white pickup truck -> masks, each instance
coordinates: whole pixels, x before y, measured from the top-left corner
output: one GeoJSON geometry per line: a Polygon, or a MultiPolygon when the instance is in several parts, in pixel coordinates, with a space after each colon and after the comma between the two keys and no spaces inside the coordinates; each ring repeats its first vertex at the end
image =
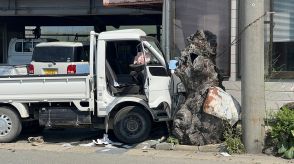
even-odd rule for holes
{"type": "Polygon", "coordinates": [[[164,57],[155,39],[149,37],[141,30],[134,29],[132,30],[123,30],[104,32],[99,34],[94,32],[90,32],[90,45],[89,74],[47,75],[42,75],[14,76],[0,78],[0,142],[10,142],[16,139],[22,128],[22,122],[28,120],[38,120],[40,126],[53,127],[87,127],[112,129],[119,140],[126,143],[136,143],[145,140],[148,136],[153,122],[167,121],[171,119],[173,107],[172,102],[172,96],[176,96],[172,82],[164,57]],[[134,65],[134,59],[139,50],[144,53],[148,52],[152,62],[141,65],[134,65]]]}

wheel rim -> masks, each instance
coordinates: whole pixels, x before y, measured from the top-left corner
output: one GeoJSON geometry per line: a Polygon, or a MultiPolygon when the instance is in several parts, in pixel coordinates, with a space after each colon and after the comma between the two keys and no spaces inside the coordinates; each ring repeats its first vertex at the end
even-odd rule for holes
{"type": "Polygon", "coordinates": [[[6,136],[10,132],[12,127],[12,123],[11,119],[7,116],[3,114],[0,114],[0,136],[6,136]]]}
{"type": "Polygon", "coordinates": [[[124,127],[125,131],[129,137],[131,137],[137,135],[142,129],[142,122],[141,118],[136,115],[131,115],[127,117],[124,122],[124,127]]]}

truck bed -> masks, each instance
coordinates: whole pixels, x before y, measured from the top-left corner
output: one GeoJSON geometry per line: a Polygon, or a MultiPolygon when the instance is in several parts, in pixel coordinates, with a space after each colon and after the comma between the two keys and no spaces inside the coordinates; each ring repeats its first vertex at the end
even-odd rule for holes
{"type": "Polygon", "coordinates": [[[27,69],[26,65],[20,65],[16,66],[10,65],[2,65],[1,63],[0,68],[0,76],[4,76],[17,75],[27,75],[27,69]]]}
{"type": "Polygon", "coordinates": [[[83,76],[53,76],[33,77],[29,76],[21,77],[4,77],[0,78],[0,102],[52,102],[75,101],[75,100],[84,101],[90,99],[90,76],[87,75],[83,76]]]}

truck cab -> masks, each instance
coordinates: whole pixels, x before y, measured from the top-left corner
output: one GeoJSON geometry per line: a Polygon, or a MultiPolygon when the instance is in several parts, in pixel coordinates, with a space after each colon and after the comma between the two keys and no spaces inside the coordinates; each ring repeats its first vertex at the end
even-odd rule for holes
{"type": "Polygon", "coordinates": [[[145,32],[135,29],[131,30],[120,30],[100,33],[97,37],[97,48],[94,48],[93,51],[99,51],[95,65],[97,90],[96,95],[97,99],[98,115],[102,116],[107,115],[119,106],[127,106],[115,114],[120,117],[113,117],[111,121],[109,127],[113,128],[116,135],[121,141],[126,142],[131,140],[135,142],[140,141],[136,137],[137,133],[142,134],[150,132],[150,121],[160,122],[170,120],[171,116],[171,80],[163,54],[160,49],[159,45],[155,39],[146,36],[145,32]],[[145,62],[137,64],[135,61],[140,53],[145,62]]]}
{"type": "MultiPolygon", "coordinates": [[[[99,58],[101,60],[96,60],[97,82],[97,96],[98,100],[103,97],[109,101],[117,100],[115,101],[122,101],[125,99],[131,99],[140,96],[147,100],[149,108],[159,108],[157,109],[163,113],[159,113],[157,119],[160,120],[162,116],[168,118],[169,116],[169,110],[171,107],[170,84],[171,80],[168,71],[167,64],[161,51],[159,45],[155,39],[146,36],[144,32],[140,30],[121,30],[117,31],[107,32],[99,34],[98,40],[98,50],[100,51],[99,58]],[[134,64],[136,56],[141,53],[144,61],[146,62],[139,64],[134,64]]],[[[107,109],[108,103],[103,103],[106,101],[102,101],[97,105],[107,109]]]]}

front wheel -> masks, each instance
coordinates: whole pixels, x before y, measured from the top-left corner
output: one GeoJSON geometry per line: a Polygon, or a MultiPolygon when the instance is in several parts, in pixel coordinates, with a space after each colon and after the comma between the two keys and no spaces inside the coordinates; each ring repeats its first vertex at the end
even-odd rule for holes
{"type": "Polygon", "coordinates": [[[22,127],[21,121],[19,116],[16,112],[11,109],[7,107],[0,107],[0,143],[3,143],[10,142],[17,138],[21,131],[22,127]]]}
{"type": "Polygon", "coordinates": [[[127,106],[122,109],[115,115],[114,120],[114,133],[117,138],[122,142],[131,144],[141,142],[148,138],[151,128],[151,122],[149,114],[144,110],[140,107],[134,106],[127,106]]]}

